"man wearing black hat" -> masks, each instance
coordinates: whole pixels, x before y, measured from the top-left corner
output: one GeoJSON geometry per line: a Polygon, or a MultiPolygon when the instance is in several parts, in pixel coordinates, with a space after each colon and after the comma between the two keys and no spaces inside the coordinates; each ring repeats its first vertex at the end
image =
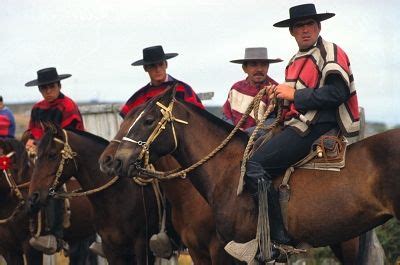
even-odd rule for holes
{"type": "MultiPolygon", "coordinates": [[[[236,82],[229,91],[228,98],[222,108],[223,119],[232,124],[235,125],[239,122],[246,110],[254,98],[263,87],[275,84],[276,86],[278,83],[268,76],[269,65],[273,63],[283,62],[278,58],[274,59],[268,58],[267,48],[263,47],[253,47],[251,48],[246,48],[244,58],[230,61],[233,63],[241,64],[243,70],[247,75],[246,79],[236,82]]],[[[240,128],[250,132],[255,128],[256,124],[253,111],[240,128]]],[[[263,97],[261,100],[259,110],[259,118],[264,113],[268,104],[268,97],[263,97]]]]}
{"type": "Polygon", "coordinates": [[[200,108],[205,109],[199,98],[190,86],[183,82],[178,80],[167,74],[166,70],[168,66],[167,60],[176,57],[178,53],[164,53],[162,46],[158,46],[154,46],[143,49],[143,59],[136,61],[131,65],[136,66],[143,66],[144,69],[148,74],[150,78],[150,83],[140,89],[132,96],[129,99],[121,109],[120,115],[124,118],[129,111],[146,102],[163,92],[166,89],[176,84],[176,96],[200,108]]]}
{"type": "MultiPolygon", "coordinates": [[[[51,121],[63,128],[79,130],[84,130],[83,120],[76,103],[71,99],[60,92],[61,88],[61,80],[68,78],[72,75],[66,74],[58,75],[56,68],[52,67],[37,71],[37,79],[27,82],[25,86],[37,86],[44,99],[35,104],[32,109],[29,125],[27,132],[29,138],[26,144],[26,148],[30,151],[36,153],[36,142],[42,137],[44,132],[41,122],[51,121]]],[[[47,254],[54,254],[62,245],[63,232],[62,221],[64,200],[50,199],[46,207],[46,217],[47,226],[50,228],[49,235],[31,238],[30,245],[47,254]]]]}
{"type": "MultiPolygon", "coordinates": [[[[272,87],[269,92],[270,97],[276,97],[283,101],[283,130],[258,148],[247,163],[246,180],[247,187],[252,193],[257,194],[257,183],[263,180],[270,184],[273,178],[283,174],[287,168],[303,158],[309,153],[312,143],[322,135],[333,129],[339,129],[344,135],[351,136],[357,135],[359,130],[359,117],[357,99],[349,59],[343,50],[335,44],[326,41],[319,35],[321,28],[321,21],[334,17],[333,13],[317,13],[314,4],[305,4],[290,8],[290,18],[273,25],[277,27],[289,27],[290,34],[295,38],[299,48],[297,53],[289,62],[286,68],[285,83],[272,87]]],[[[271,184],[268,193],[271,222],[271,238],[279,243],[287,244],[290,240],[283,223],[276,191],[271,184]]]]}

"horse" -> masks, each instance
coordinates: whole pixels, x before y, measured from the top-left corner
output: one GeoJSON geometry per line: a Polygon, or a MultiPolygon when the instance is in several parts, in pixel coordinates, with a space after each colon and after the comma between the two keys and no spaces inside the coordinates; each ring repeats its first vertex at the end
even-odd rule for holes
{"type": "MultiPolygon", "coordinates": [[[[204,199],[187,179],[159,182],[167,199],[172,207],[171,212],[172,223],[175,230],[179,235],[183,243],[188,249],[193,262],[197,265],[208,264],[231,264],[234,262],[231,256],[227,254],[223,248],[224,246],[217,235],[211,209],[204,199]]],[[[123,136],[126,134],[131,124],[131,120],[136,117],[139,111],[130,111],[120,126],[120,130],[103,152],[99,159],[100,169],[110,175],[114,174],[113,167],[113,157],[123,136]]],[[[155,163],[155,167],[159,170],[169,170],[180,165],[170,155],[161,159],[155,163]]]]}
{"type": "MultiPolygon", "coordinates": [[[[84,198],[70,204],[72,211],[70,228],[66,229],[65,239],[69,246],[68,255],[71,264],[97,264],[94,256],[85,245],[90,244],[94,239],[94,230],[91,224],[90,215],[90,206],[88,200],[84,198]],[[80,251],[72,251],[75,249],[80,251]]],[[[8,231],[1,235],[0,238],[3,244],[9,245],[8,249],[19,253],[15,256],[18,262],[22,261],[22,255],[19,249],[18,244],[22,245],[28,264],[42,264],[42,253],[36,250],[29,245],[28,241],[30,237],[29,224],[29,217],[27,208],[23,208],[21,212],[16,217],[0,227],[8,231]],[[14,237],[8,237],[4,235],[14,235],[14,237]]],[[[32,162],[29,158],[24,146],[20,141],[14,139],[0,140],[0,147],[5,154],[11,154],[12,165],[11,170],[11,176],[19,186],[23,196],[24,203],[28,196],[29,183],[33,168],[32,162]]],[[[0,198],[15,197],[15,193],[10,191],[9,184],[3,183],[4,178],[2,178],[0,190],[8,191],[8,195],[0,198]]],[[[0,207],[3,212],[8,211],[7,215],[10,215],[10,208],[15,209],[15,203],[0,207]]],[[[68,188],[73,189],[79,187],[77,181],[70,181],[67,185],[68,188]]],[[[14,264],[11,260],[7,264],[14,264]]]]}
{"type": "MultiPolygon", "coordinates": [[[[33,204],[44,204],[49,196],[61,196],[58,191],[58,187],[74,176],[86,192],[77,195],[86,194],[94,209],[94,222],[96,230],[102,239],[104,253],[110,265],[119,264],[154,264],[154,257],[148,247],[149,237],[158,231],[158,215],[157,202],[151,186],[145,187],[133,184],[131,180],[126,178],[110,177],[101,172],[97,161],[100,155],[108,144],[106,140],[87,132],[73,131],[66,131],[55,125],[47,125],[45,133],[38,145],[38,154],[31,182],[31,198],[33,204]],[[63,161],[62,154],[68,149],[71,155],[69,159],[63,161]],[[59,170],[61,163],[64,169],[59,170]],[[55,191],[52,195],[48,191],[55,191]],[[57,171],[62,173],[57,176],[57,171]]],[[[74,193],[68,193],[64,196],[74,196],[74,193]]]]}
{"type": "MultiPolygon", "coordinates": [[[[349,240],[385,222],[393,217],[399,218],[400,183],[399,178],[400,166],[396,161],[400,156],[400,148],[398,144],[400,137],[400,129],[395,129],[362,140],[349,146],[346,155],[347,166],[339,172],[321,171],[306,169],[296,169],[290,180],[291,196],[288,206],[288,232],[296,242],[304,242],[314,247],[333,245],[349,240]]],[[[126,136],[128,140],[121,143],[115,155],[114,169],[118,174],[131,176],[142,172],[142,153],[148,150],[150,163],[165,155],[170,154],[186,169],[207,155],[224,140],[232,129],[230,125],[205,111],[199,110],[175,98],[173,91],[169,90],[147,104],[144,113],[132,126],[126,136]],[[146,141],[157,126],[165,129],[150,144],[146,141]],[[158,123],[162,120],[167,121],[162,127],[158,123]],[[187,121],[188,125],[175,120],[187,121]],[[142,145],[138,145],[139,140],[142,145]]],[[[236,195],[240,174],[240,162],[248,139],[246,135],[239,131],[222,150],[218,152],[210,159],[191,171],[189,177],[194,186],[206,200],[213,210],[217,230],[224,242],[247,242],[255,238],[258,213],[254,200],[246,189],[240,195],[236,195]]],[[[275,188],[281,183],[283,176],[274,180],[275,188]]]]}
{"type": "Polygon", "coordinates": [[[23,184],[29,183],[29,167],[22,164],[22,157],[25,150],[23,145],[18,141],[14,139],[0,139],[0,147],[2,159],[6,156],[10,158],[10,166],[9,171],[5,170],[1,170],[0,177],[0,219],[5,220],[0,225],[0,253],[9,265],[24,265],[23,255],[25,253],[27,264],[42,264],[42,253],[32,248],[28,243],[29,237],[29,228],[27,212],[22,208],[17,209],[22,202],[25,203],[24,199],[27,195],[28,191],[28,186],[23,184]],[[9,179],[19,186],[18,190],[21,192],[22,198],[10,187],[5,174],[8,174],[9,179]],[[13,218],[9,217],[16,216],[13,218]]]}

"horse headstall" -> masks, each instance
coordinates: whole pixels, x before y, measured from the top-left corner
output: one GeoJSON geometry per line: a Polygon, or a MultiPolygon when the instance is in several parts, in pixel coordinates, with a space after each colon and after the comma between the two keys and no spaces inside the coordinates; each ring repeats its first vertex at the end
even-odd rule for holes
{"type": "Polygon", "coordinates": [[[159,121],[146,141],[136,140],[133,139],[128,136],[130,133],[132,128],[145,113],[143,110],[135,120],[128,130],[127,134],[122,139],[122,141],[126,141],[134,143],[138,145],[142,148],[134,164],[137,170],[140,172],[149,165],[149,147],[166,128],[166,124],[170,123],[174,140],[174,149],[170,151],[170,153],[174,152],[178,146],[178,142],[174,125],[174,122],[176,122],[187,125],[189,122],[176,118],[173,114],[173,109],[176,99],[172,98],[171,102],[166,106],[161,103],[162,102],[157,101],[156,104],[160,109],[162,116],[161,120],[159,121]],[[142,166],[143,163],[144,168],[142,166]]]}
{"type": "Polygon", "coordinates": [[[67,132],[63,129],[63,130],[65,141],[55,137],[53,139],[54,141],[63,145],[63,149],[60,151],[61,157],[61,159],[55,175],[55,178],[52,185],[49,189],[47,194],[51,197],[53,197],[57,195],[57,191],[60,180],[60,178],[62,175],[64,170],[65,162],[70,159],[73,160],[76,170],[78,170],[78,168],[76,162],[74,158],[77,154],[78,153],[74,152],[68,142],[68,136],[67,132]]]}

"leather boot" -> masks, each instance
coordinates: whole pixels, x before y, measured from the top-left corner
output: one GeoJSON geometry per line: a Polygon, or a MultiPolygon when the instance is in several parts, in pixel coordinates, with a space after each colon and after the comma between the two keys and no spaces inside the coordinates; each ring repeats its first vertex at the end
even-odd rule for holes
{"type": "Polygon", "coordinates": [[[275,188],[271,184],[268,189],[268,206],[269,222],[271,234],[271,239],[277,243],[280,244],[288,245],[291,240],[288,234],[284,225],[279,199],[279,195],[275,188]]]}
{"type": "Polygon", "coordinates": [[[288,244],[291,240],[287,233],[286,229],[284,225],[280,206],[279,199],[279,194],[275,189],[272,184],[272,178],[264,169],[260,163],[252,161],[247,161],[246,168],[246,183],[247,189],[251,194],[255,201],[256,205],[258,205],[258,184],[259,180],[263,179],[267,182],[268,190],[268,208],[269,220],[271,235],[271,239],[277,243],[282,244],[288,244]]]}
{"type": "Polygon", "coordinates": [[[256,198],[256,203],[258,203],[258,181],[265,178],[266,173],[263,167],[259,163],[252,161],[247,161],[246,166],[246,171],[245,178],[246,188],[252,195],[252,196],[256,198]]]}

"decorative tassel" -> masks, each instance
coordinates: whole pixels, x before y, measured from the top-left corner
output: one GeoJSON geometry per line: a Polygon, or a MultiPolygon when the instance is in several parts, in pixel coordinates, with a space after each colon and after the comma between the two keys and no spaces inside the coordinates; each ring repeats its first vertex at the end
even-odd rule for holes
{"type": "Polygon", "coordinates": [[[258,179],[258,194],[259,210],[258,215],[257,236],[259,248],[258,261],[270,261],[272,257],[272,246],[270,236],[270,232],[268,210],[268,198],[267,193],[268,189],[271,184],[270,182],[263,179],[258,179]]]}

